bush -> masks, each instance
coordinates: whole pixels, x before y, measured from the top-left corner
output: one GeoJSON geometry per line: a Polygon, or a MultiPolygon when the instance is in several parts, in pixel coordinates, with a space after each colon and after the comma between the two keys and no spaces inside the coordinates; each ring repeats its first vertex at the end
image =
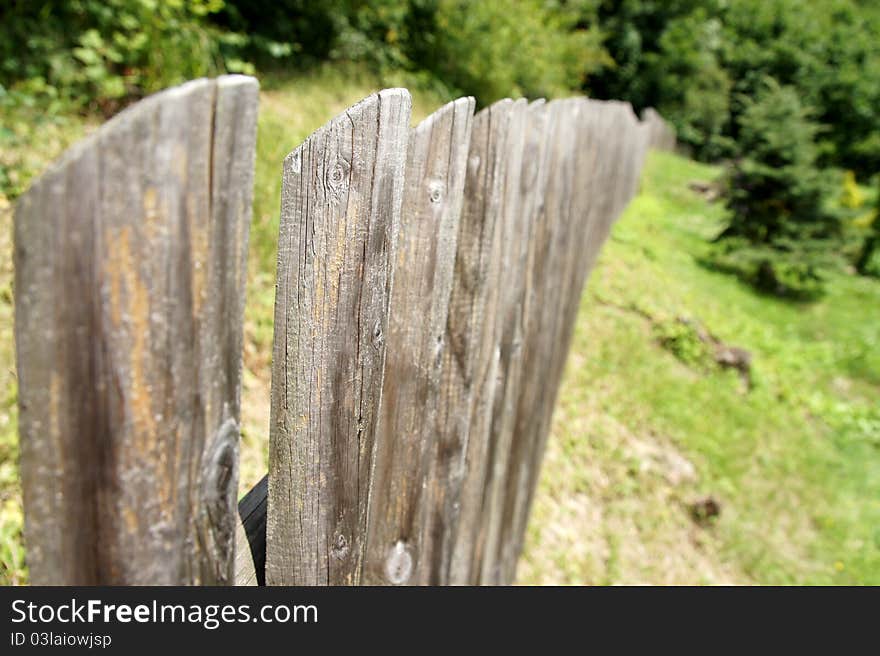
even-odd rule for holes
{"type": "Polygon", "coordinates": [[[878,185],[877,207],[872,216],[869,216],[865,226],[867,233],[865,237],[855,264],[856,269],[860,274],[880,277],[880,174],[877,178],[878,185]]]}
{"type": "Polygon", "coordinates": [[[758,94],[765,76],[795,88],[804,101],[815,108],[818,120],[828,126],[820,136],[820,165],[853,169],[862,181],[880,169],[880,40],[875,36],[880,28],[880,4],[858,0],[675,0],[617,0],[598,3],[597,20],[606,37],[604,44],[614,64],[591,76],[584,88],[594,96],[629,100],[638,111],[648,106],[656,107],[678,128],[680,140],[690,145],[696,157],[710,161],[728,157],[730,142],[737,139],[737,119],[744,108],[738,98],[758,94]]]}
{"type": "Polygon", "coordinates": [[[730,215],[729,224],[717,239],[729,242],[712,254],[719,268],[734,271],[763,291],[786,296],[813,297],[821,293],[822,279],[821,270],[831,263],[830,245],[841,236],[840,214],[829,209],[827,199],[831,193],[833,176],[816,168],[817,149],[814,141],[821,127],[811,120],[810,112],[801,102],[795,90],[768,78],[764,82],[756,97],[743,99],[744,109],[740,117],[738,145],[743,156],[734,163],[727,177],[725,196],[730,215]]]}
{"type": "Polygon", "coordinates": [[[814,251],[806,258],[800,250],[771,249],[761,246],[756,246],[743,239],[729,238],[712,245],[707,257],[701,259],[701,263],[708,268],[733,275],[762,293],[797,301],[812,301],[824,296],[826,279],[824,272],[833,264],[833,258],[824,250],[814,251]]]}
{"type": "Polygon", "coordinates": [[[578,13],[560,10],[549,11],[547,3],[537,0],[498,0],[490,2],[469,2],[465,0],[440,0],[435,18],[437,30],[425,44],[419,63],[457,91],[475,95],[482,105],[504,97],[522,95],[529,97],[551,96],[568,93],[582,84],[586,74],[597,69],[607,61],[598,31],[578,27],[578,13]]]}
{"type": "Polygon", "coordinates": [[[41,2],[17,2],[0,11],[0,61],[0,85],[9,88],[13,94],[50,102],[55,101],[109,114],[130,100],[192,78],[216,73],[226,68],[219,52],[223,38],[205,24],[203,17],[222,8],[223,0],[74,0],[63,2],[49,0],[41,2]]]}
{"type": "Polygon", "coordinates": [[[707,370],[714,365],[713,353],[706,339],[702,336],[698,325],[693,321],[681,318],[656,321],[653,327],[654,336],[660,346],[672,354],[684,364],[700,370],[707,370]]]}
{"type": "Polygon", "coordinates": [[[405,71],[419,73],[450,94],[473,94],[482,106],[505,96],[525,95],[531,97],[566,94],[581,86],[587,74],[608,63],[597,27],[584,24],[585,3],[561,3],[538,0],[337,0],[315,4],[300,0],[227,0],[225,9],[213,17],[215,22],[225,29],[249,35],[241,49],[242,57],[252,59],[261,65],[308,66],[325,59],[364,62],[381,72],[405,71]]]}

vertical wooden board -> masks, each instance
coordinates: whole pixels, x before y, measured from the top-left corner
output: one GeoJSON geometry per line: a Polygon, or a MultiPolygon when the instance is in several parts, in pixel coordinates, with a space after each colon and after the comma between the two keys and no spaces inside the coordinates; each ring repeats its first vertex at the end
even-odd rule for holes
{"type": "MultiPolygon", "coordinates": [[[[568,250],[566,294],[562,325],[571,332],[579,305],[583,283],[582,273],[584,269],[586,251],[593,228],[594,215],[590,210],[593,199],[600,190],[596,183],[597,179],[598,154],[593,113],[588,102],[584,97],[573,100],[570,110],[575,152],[574,156],[573,187],[572,197],[570,203],[572,240],[568,250]]],[[[567,344],[563,344],[563,351],[567,351],[567,344]]]]}
{"type": "Polygon", "coordinates": [[[506,157],[510,165],[506,172],[502,189],[501,270],[505,273],[499,281],[499,301],[496,313],[496,331],[494,348],[498,354],[498,368],[491,411],[488,421],[488,447],[485,467],[479,537],[474,555],[475,565],[474,582],[502,583],[499,556],[505,528],[504,511],[510,467],[515,467],[517,441],[514,434],[516,403],[520,388],[530,260],[542,241],[535,236],[536,218],[541,209],[548,168],[546,164],[549,117],[543,99],[528,105],[523,101],[517,102],[511,115],[506,157]]]}
{"type": "Polygon", "coordinates": [[[32,581],[46,583],[229,583],[233,575],[235,494],[237,484],[238,396],[241,316],[226,309],[243,303],[243,278],[233,286],[214,290],[204,283],[205,272],[233,265],[212,243],[226,250],[237,237],[246,237],[249,222],[257,94],[255,79],[222,77],[219,81],[198,80],[150,97],[120,114],[64,157],[22,199],[16,217],[16,330],[21,408],[22,476],[32,581]],[[245,199],[237,215],[228,217],[234,233],[217,237],[211,181],[214,149],[224,131],[236,131],[234,145],[221,155],[245,162],[227,182],[228,191],[245,199]],[[216,111],[221,87],[238,96],[247,112],[222,115],[216,111]],[[220,412],[207,414],[205,404],[213,379],[221,374],[232,392],[215,396],[220,412]],[[205,322],[224,321],[238,348],[212,338],[205,322]]]}
{"type": "Polygon", "coordinates": [[[616,194],[614,203],[613,222],[620,216],[626,206],[633,191],[634,156],[636,149],[636,130],[637,120],[631,106],[628,102],[616,101],[608,101],[614,108],[617,122],[615,131],[617,147],[617,155],[613,158],[618,170],[614,178],[616,194]]]}
{"type": "Polygon", "coordinates": [[[558,165],[556,197],[558,229],[555,234],[554,249],[556,265],[551,275],[545,310],[554,321],[544,328],[545,338],[553,345],[548,349],[542,400],[537,409],[539,417],[531,446],[532,450],[522,471],[507,539],[505,558],[506,575],[511,581],[515,576],[517,558],[522,548],[528,516],[538,478],[572,332],[584,280],[576,274],[585,256],[584,241],[589,232],[589,203],[598,190],[591,179],[591,170],[596,160],[596,154],[585,129],[588,112],[583,100],[573,99],[559,104],[559,111],[556,160],[558,165]]]}
{"type": "MultiPolygon", "coordinates": [[[[25,534],[31,583],[36,584],[65,584],[101,581],[98,533],[98,494],[96,474],[101,467],[94,444],[71,444],[67,424],[95,424],[95,406],[80,403],[76,392],[85,392],[91,362],[87,340],[95,331],[91,312],[72,313],[89,308],[94,301],[94,274],[87,254],[94,237],[92,218],[97,201],[98,155],[92,141],[77,144],[33,184],[17,204],[14,223],[15,325],[19,407],[20,467],[25,515],[25,534]],[[57,286],[66,284],[71,288],[81,287],[80,304],[55,303],[66,290],[55,291],[57,286]],[[67,184],[76,182],[79,202],[67,213],[67,184]],[[69,368],[79,368],[77,386],[63,373],[69,368]]],[[[92,427],[84,436],[92,442],[97,436],[92,427]]]]}
{"type": "Polygon", "coordinates": [[[557,197],[559,210],[554,224],[558,227],[554,260],[560,263],[547,280],[557,280],[548,285],[544,309],[548,316],[555,318],[555,324],[544,327],[553,346],[548,351],[542,401],[536,410],[540,418],[530,441],[532,452],[519,472],[523,482],[511,496],[516,506],[512,519],[505,519],[504,526],[510,531],[505,541],[503,580],[511,581],[515,578],[516,560],[522,548],[526,525],[549,432],[554,407],[570,343],[584,281],[612,222],[635,193],[645,148],[644,136],[627,105],[620,103],[603,103],[600,112],[595,111],[596,106],[581,99],[559,102],[565,108],[556,125],[565,126],[557,135],[568,133],[569,137],[563,137],[553,161],[559,169],[553,178],[558,182],[572,181],[570,188],[548,189],[548,197],[557,197]]]}
{"type": "Polygon", "coordinates": [[[509,584],[513,579],[519,546],[519,533],[525,528],[531,484],[540,466],[540,448],[546,429],[546,417],[552,411],[556,382],[552,376],[554,363],[560,356],[559,334],[566,291],[566,274],[570,248],[573,242],[571,200],[574,195],[576,150],[577,142],[573,112],[578,106],[571,101],[552,101],[546,109],[548,115],[546,177],[538,222],[543,232],[541,250],[536,253],[531,278],[532,302],[529,306],[527,349],[532,359],[526,370],[533,375],[525,380],[515,410],[519,416],[506,484],[505,501],[501,518],[502,531],[495,557],[495,575],[488,582],[509,584]]]}
{"type": "Polygon", "coordinates": [[[439,557],[443,550],[436,548],[426,522],[435,481],[427,481],[434,452],[439,387],[455,255],[475,100],[469,97],[450,102],[420,123],[410,134],[400,229],[397,243],[383,385],[370,504],[364,582],[376,584],[426,584],[435,568],[431,558],[439,557]]]}
{"type": "Polygon", "coordinates": [[[316,132],[284,161],[278,260],[272,376],[266,578],[268,584],[358,584],[361,580],[376,429],[380,402],[394,252],[401,207],[411,103],[407,90],[391,89],[372,95],[316,132]]]}
{"type": "MultiPolygon", "coordinates": [[[[218,77],[215,95],[211,161],[211,231],[204,237],[208,247],[204,299],[195,305],[205,313],[200,325],[200,347],[199,387],[205,408],[206,442],[200,480],[199,516],[197,524],[203,546],[213,552],[213,558],[203,562],[219,569],[201,573],[201,580],[234,583],[236,575],[234,546],[241,526],[237,509],[243,334],[248,247],[253,197],[253,176],[255,167],[259,88],[255,79],[239,75],[218,77]]],[[[194,272],[203,268],[194,260],[194,272]]]]}
{"type": "Polygon", "coordinates": [[[427,581],[433,584],[465,583],[470,569],[473,531],[479,504],[480,484],[473,478],[478,469],[471,463],[483,461],[486,440],[470,439],[476,394],[487,390],[493,379],[493,357],[487,350],[483,335],[486,318],[492,316],[493,296],[498,275],[498,187],[504,164],[504,144],[508,114],[513,103],[505,99],[485,109],[474,116],[468,153],[452,283],[441,364],[436,431],[427,482],[430,498],[424,519],[425,529],[432,545],[432,553],[427,581]]]}
{"type": "Polygon", "coordinates": [[[659,150],[671,152],[675,150],[676,144],[676,137],[675,132],[671,125],[653,108],[650,107],[643,110],[641,117],[642,122],[648,133],[647,137],[648,147],[659,150]]]}
{"type": "Polygon", "coordinates": [[[586,256],[590,262],[594,261],[599,249],[619,211],[618,202],[622,166],[620,129],[622,115],[618,104],[606,101],[592,101],[596,112],[598,156],[599,167],[597,173],[602,191],[595,199],[596,222],[586,256]]]}
{"type": "Polygon", "coordinates": [[[623,103],[625,147],[624,163],[625,171],[625,184],[621,201],[620,212],[622,212],[637,192],[639,175],[641,171],[641,160],[643,153],[643,132],[638,118],[629,103],[623,103]]]}
{"type": "MultiPolygon", "coordinates": [[[[575,163],[573,193],[571,202],[572,222],[572,240],[569,250],[569,260],[567,264],[567,289],[562,321],[563,331],[561,347],[563,354],[568,352],[587,273],[591,264],[587,256],[595,228],[595,215],[591,210],[594,199],[602,190],[598,183],[601,179],[599,166],[598,137],[595,122],[595,113],[585,98],[578,98],[572,116],[575,133],[575,163]]],[[[561,379],[565,358],[557,364],[556,377],[561,379]]]]}

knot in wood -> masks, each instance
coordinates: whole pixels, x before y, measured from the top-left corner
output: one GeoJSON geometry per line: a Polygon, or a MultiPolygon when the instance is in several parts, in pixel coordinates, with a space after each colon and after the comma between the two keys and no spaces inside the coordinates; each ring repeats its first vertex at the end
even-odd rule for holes
{"type": "Polygon", "coordinates": [[[412,574],[413,566],[413,558],[405,542],[398,540],[391,548],[388,553],[385,564],[385,572],[387,580],[394,585],[401,585],[407,582],[412,574]]]}
{"type": "Polygon", "coordinates": [[[539,153],[536,145],[532,143],[528,143],[523,154],[523,163],[520,180],[520,186],[523,191],[528,191],[534,187],[537,179],[538,171],[538,157],[539,153]]]}
{"type": "Polygon", "coordinates": [[[235,524],[237,520],[236,499],[239,429],[235,420],[230,418],[221,425],[208,448],[202,466],[201,477],[201,508],[199,512],[198,528],[201,539],[202,547],[209,556],[202,568],[201,577],[202,584],[224,584],[230,582],[234,543],[235,524]]]}
{"type": "Polygon", "coordinates": [[[471,174],[474,175],[479,171],[481,163],[481,157],[478,155],[472,155],[468,160],[468,167],[471,174]]]}
{"type": "Polygon", "coordinates": [[[338,559],[343,559],[349,551],[348,542],[343,534],[339,534],[336,539],[335,543],[333,544],[332,551],[333,556],[338,559]]]}
{"type": "Polygon", "coordinates": [[[377,319],[374,325],[372,335],[372,340],[374,347],[379,348],[383,343],[384,339],[380,320],[377,319]]]}
{"type": "Polygon", "coordinates": [[[347,162],[342,159],[338,159],[331,167],[327,175],[327,184],[329,188],[335,191],[344,185],[348,176],[349,167],[347,162]]]}
{"type": "Polygon", "coordinates": [[[334,206],[340,203],[344,196],[348,186],[350,167],[349,163],[344,159],[340,157],[326,170],[324,180],[327,200],[330,205],[334,206]]]}
{"type": "Polygon", "coordinates": [[[302,163],[302,156],[301,151],[297,150],[290,155],[290,163],[291,171],[296,174],[301,173],[302,163]]]}
{"type": "Polygon", "coordinates": [[[438,203],[442,200],[443,196],[444,188],[444,184],[440,181],[430,181],[429,188],[429,198],[430,202],[434,204],[438,203]]]}

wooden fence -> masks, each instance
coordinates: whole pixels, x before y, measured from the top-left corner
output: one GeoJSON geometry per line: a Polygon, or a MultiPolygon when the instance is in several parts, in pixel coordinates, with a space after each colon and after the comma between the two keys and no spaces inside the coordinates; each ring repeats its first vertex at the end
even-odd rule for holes
{"type": "Polygon", "coordinates": [[[28,561],[34,584],[495,584],[512,582],[583,284],[613,221],[633,196],[648,145],[670,147],[668,128],[655,113],[641,123],[626,103],[573,99],[548,101],[503,100],[474,114],[473,98],[456,99],[410,129],[410,96],[404,88],[377,92],[326,124],[284,159],[272,372],[269,475],[236,506],[243,312],[258,100],[256,80],[239,75],[191,82],[136,103],[65,154],[20,200],[15,217],[15,286],[22,476],[28,561]]]}

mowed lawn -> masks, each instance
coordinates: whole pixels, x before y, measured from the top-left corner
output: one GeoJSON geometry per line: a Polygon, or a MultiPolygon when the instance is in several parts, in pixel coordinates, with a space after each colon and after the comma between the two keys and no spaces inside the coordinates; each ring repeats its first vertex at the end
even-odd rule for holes
{"type": "MultiPolygon", "coordinates": [[[[730,277],[704,269],[698,262],[708,238],[718,230],[723,210],[689,189],[689,183],[714,180],[720,170],[671,155],[651,155],[639,195],[616,226],[585,291],[519,574],[521,583],[880,583],[880,357],[877,350],[880,326],[880,282],[841,273],[834,276],[827,298],[805,307],[759,296],[730,277]],[[681,317],[701,326],[726,343],[744,348],[752,353],[752,389],[736,374],[664,349],[660,340],[681,317]],[[716,517],[695,517],[691,507],[709,501],[719,509],[716,517]]],[[[355,69],[330,67],[308,76],[263,79],[249,270],[243,400],[242,493],[266,472],[270,366],[281,163],[285,155],[327,120],[380,86],[408,85],[405,78],[380,81],[355,69]]],[[[17,464],[17,426],[12,327],[11,206],[29,179],[96,123],[65,115],[36,120],[31,112],[0,108],[0,367],[0,583],[26,583],[17,464]]],[[[414,92],[414,122],[448,99],[431,92],[414,92]]]]}

